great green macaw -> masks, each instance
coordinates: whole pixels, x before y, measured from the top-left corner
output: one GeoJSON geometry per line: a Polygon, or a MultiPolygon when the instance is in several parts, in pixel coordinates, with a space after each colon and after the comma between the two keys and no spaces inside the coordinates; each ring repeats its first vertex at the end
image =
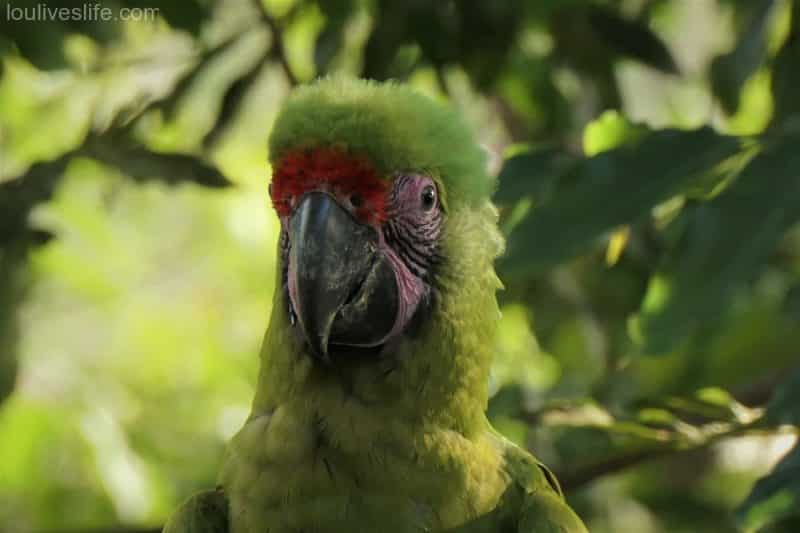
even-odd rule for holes
{"type": "Polygon", "coordinates": [[[399,84],[329,78],[295,90],[276,119],[269,146],[273,174],[269,196],[280,221],[279,264],[273,310],[261,353],[261,368],[251,415],[230,444],[218,489],[192,497],[167,523],[166,533],[401,533],[451,531],[483,533],[581,533],[587,529],[566,503],[554,475],[534,457],[502,437],[486,420],[487,386],[499,313],[495,292],[501,287],[492,263],[504,247],[490,198],[495,182],[487,175],[485,155],[459,116],[450,109],[399,84]]]}

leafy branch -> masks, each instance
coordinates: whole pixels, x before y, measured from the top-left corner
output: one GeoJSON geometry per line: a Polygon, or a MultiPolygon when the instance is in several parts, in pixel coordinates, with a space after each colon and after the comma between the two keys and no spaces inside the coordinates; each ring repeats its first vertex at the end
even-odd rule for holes
{"type": "Polygon", "coordinates": [[[536,410],[524,410],[517,416],[531,427],[545,427],[559,439],[569,442],[590,440],[599,452],[582,448],[574,452],[575,456],[563,461],[566,466],[558,473],[565,490],[576,490],[601,477],[618,473],[646,462],[667,457],[706,449],[723,440],[747,435],[800,434],[800,428],[792,425],[794,415],[785,414],[793,409],[794,399],[786,392],[792,390],[792,383],[784,383],[771,394],[772,399],[766,409],[746,407],[720,388],[701,389],[690,397],[669,397],[659,402],[642,406],[631,415],[615,416],[603,407],[592,402],[582,401],[566,401],[554,402],[536,410]]]}
{"type": "Polygon", "coordinates": [[[272,36],[271,50],[270,55],[277,60],[291,86],[295,86],[299,83],[289,63],[285,48],[283,42],[283,31],[278,22],[267,10],[260,1],[256,1],[260,14],[260,18],[270,29],[272,36]]]}
{"type": "Polygon", "coordinates": [[[560,474],[559,478],[564,490],[569,491],[576,490],[602,477],[619,473],[647,462],[672,456],[706,449],[723,440],[747,435],[762,434],[771,434],[775,431],[766,429],[755,423],[744,425],[732,425],[723,429],[709,433],[701,438],[688,442],[671,442],[648,449],[639,450],[625,453],[590,464],[583,466],[576,470],[560,474]]]}

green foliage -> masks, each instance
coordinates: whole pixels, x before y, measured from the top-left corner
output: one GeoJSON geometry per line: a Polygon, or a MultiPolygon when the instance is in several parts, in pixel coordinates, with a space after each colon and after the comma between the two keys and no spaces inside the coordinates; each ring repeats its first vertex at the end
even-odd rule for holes
{"type": "Polygon", "coordinates": [[[752,76],[756,68],[763,62],[767,52],[767,33],[770,28],[770,16],[774,10],[776,2],[772,0],[763,0],[758,2],[754,10],[749,14],[749,18],[735,47],[730,53],[716,57],[711,67],[712,85],[715,93],[726,112],[733,113],[738,109],[740,96],[744,82],[752,76]]]}
{"type": "Polygon", "coordinates": [[[636,221],[649,213],[652,208],[693,185],[698,177],[715,165],[734,154],[738,147],[735,139],[718,135],[709,128],[692,131],[660,130],[644,137],[641,141],[605,152],[584,160],[562,178],[561,185],[552,195],[550,201],[536,208],[513,229],[508,240],[508,252],[500,265],[501,274],[512,277],[522,272],[526,275],[549,268],[579,253],[605,233],[622,224],[636,221]],[[606,199],[604,209],[593,209],[600,199],[606,199]]]}
{"type": "Polygon", "coordinates": [[[639,324],[646,343],[646,350],[652,353],[663,353],[672,348],[701,324],[712,325],[730,300],[735,290],[748,282],[759,270],[786,231],[800,219],[800,177],[797,173],[800,163],[796,148],[799,138],[790,135],[768,146],[751,161],[731,185],[710,201],[695,205],[683,212],[674,223],[684,226],[681,241],[652,281],[649,291],[661,293],[646,296],[639,317],[639,324]]]}
{"type": "Polygon", "coordinates": [[[774,60],[774,66],[772,90],[775,104],[775,120],[778,125],[788,123],[796,125],[797,115],[800,110],[800,105],[793,91],[797,86],[800,75],[796,66],[800,56],[800,16],[797,12],[800,8],[796,0],[792,4],[792,15],[790,29],[785,43],[778,53],[774,60]]]}
{"type": "Polygon", "coordinates": [[[777,390],[767,406],[765,420],[775,425],[800,425],[800,372],[796,372],[785,381],[781,387],[777,390]]]}
{"type": "Polygon", "coordinates": [[[653,67],[668,73],[676,73],[678,69],[670,52],[662,40],[641,21],[628,20],[614,10],[599,6],[592,5],[587,8],[588,19],[592,27],[601,39],[613,50],[621,55],[633,58],[653,67]]]}
{"type": "MultiPolygon", "coordinates": [[[[800,445],[796,444],[793,449],[786,454],[770,473],[755,484],[750,494],[737,511],[737,519],[745,531],[759,531],[769,524],[782,523],[788,528],[792,527],[791,523],[797,524],[800,519],[800,445]]],[[[772,424],[800,425],[800,372],[797,372],[778,389],[767,407],[764,419],[772,424]]]]}
{"type": "Polygon", "coordinates": [[[796,526],[800,517],[800,460],[800,447],[796,446],[775,467],[768,476],[758,481],[737,515],[742,526],[745,531],[762,531],[765,526],[775,523],[783,523],[787,531],[796,526]]]}
{"type": "MultiPolygon", "coordinates": [[[[497,428],[553,466],[574,506],[594,532],[796,531],[800,526],[798,356],[800,341],[800,98],[800,3],[796,0],[710,0],[705,2],[593,0],[411,2],[344,0],[202,0],[158,2],[108,0],[104,8],[158,8],[157,20],[7,20],[7,7],[23,3],[0,1],[0,404],[0,531],[25,532],[157,527],[188,493],[213,487],[224,444],[246,415],[255,379],[258,345],[271,310],[276,224],[267,204],[268,138],[276,112],[291,86],[328,73],[401,80],[458,108],[489,152],[507,252],[498,265],[507,289],[500,294],[503,315],[491,380],[489,414],[497,428]]],[[[49,0],[48,8],[73,7],[72,2],[49,0]]]]}

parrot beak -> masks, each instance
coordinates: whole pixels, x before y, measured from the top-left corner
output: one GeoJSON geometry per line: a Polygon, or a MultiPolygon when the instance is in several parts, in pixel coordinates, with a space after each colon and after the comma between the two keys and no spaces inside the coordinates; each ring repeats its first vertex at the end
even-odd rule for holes
{"type": "Polygon", "coordinates": [[[385,342],[394,328],[398,313],[398,288],[394,271],[388,259],[378,247],[378,235],[376,229],[359,222],[332,197],[324,192],[311,192],[304,196],[289,220],[289,296],[297,316],[300,328],[313,356],[325,362],[330,362],[332,350],[345,353],[348,348],[366,348],[380,346],[385,342]]]}

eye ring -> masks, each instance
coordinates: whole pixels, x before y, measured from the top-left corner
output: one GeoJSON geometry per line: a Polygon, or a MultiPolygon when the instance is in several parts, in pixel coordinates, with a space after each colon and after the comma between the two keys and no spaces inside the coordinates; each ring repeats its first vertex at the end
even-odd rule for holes
{"type": "Polygon", "coordinates": [[[433,185],[427,185],[422,191],[420,197],[421,203],[421,207],[423,211],[427,212],[431,210],[435,207],[436,203],[436,193],[435,189],[433,185]]]}

